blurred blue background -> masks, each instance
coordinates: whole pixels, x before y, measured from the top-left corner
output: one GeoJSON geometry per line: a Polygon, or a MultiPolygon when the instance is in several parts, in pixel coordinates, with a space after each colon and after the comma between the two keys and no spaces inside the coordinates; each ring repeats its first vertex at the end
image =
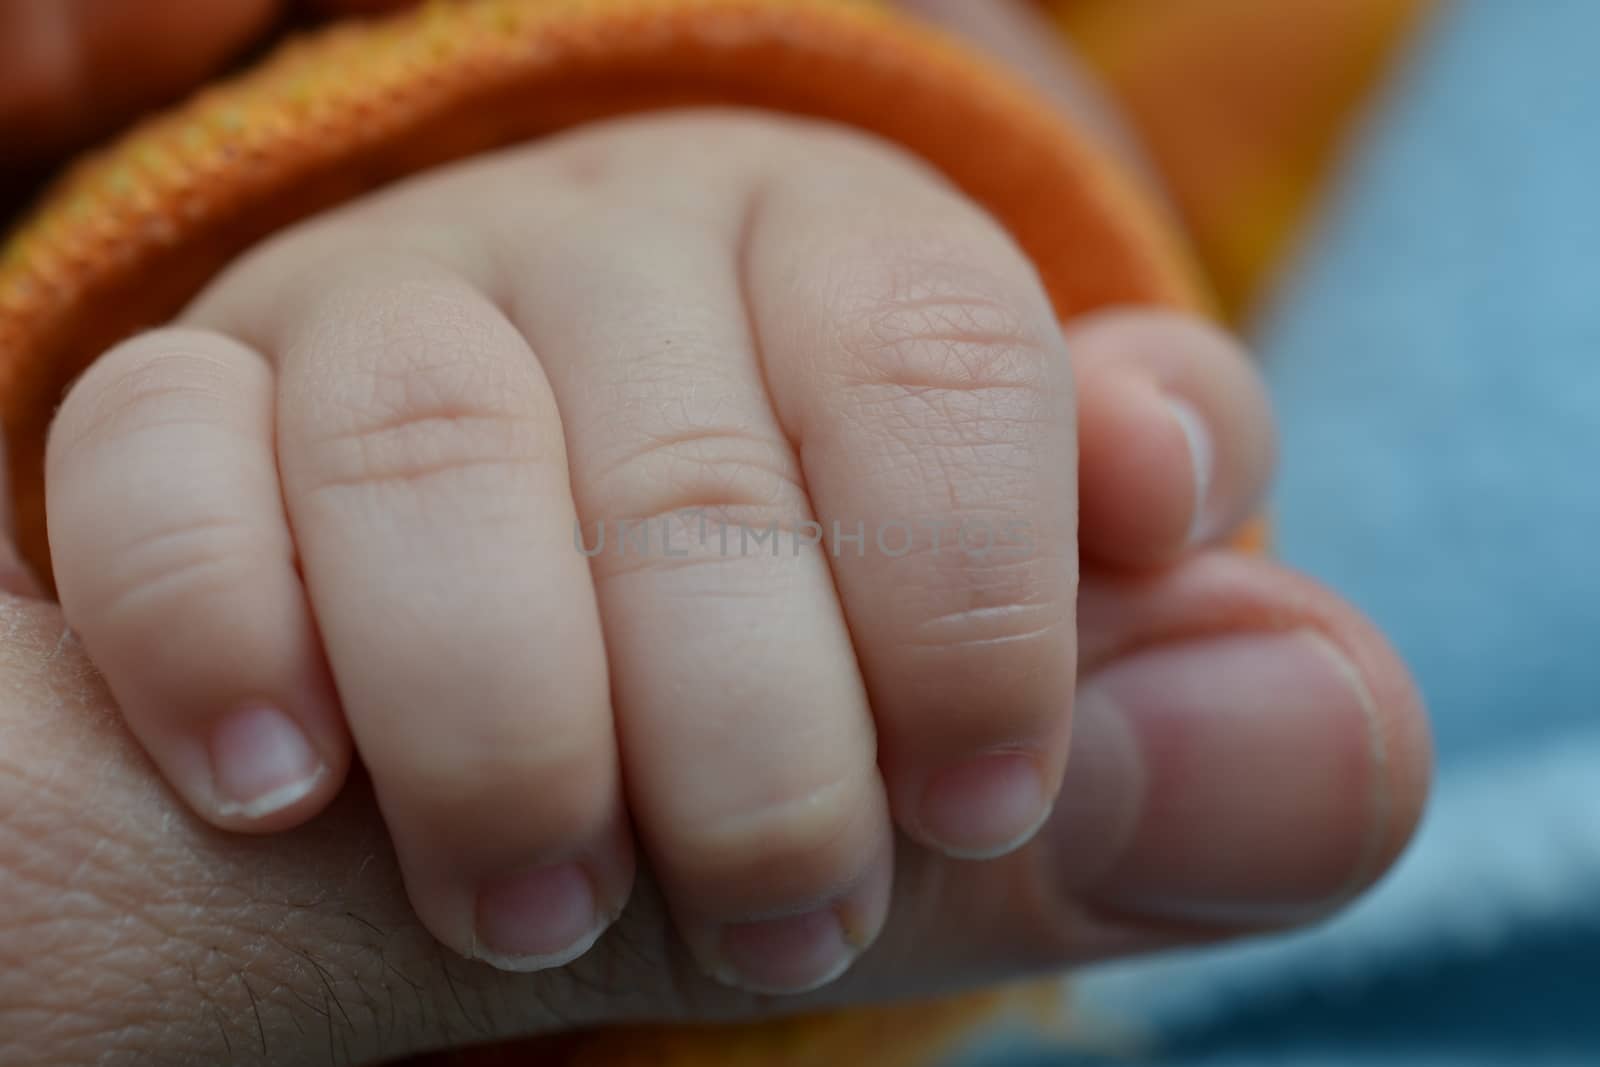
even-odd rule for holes
{"type": "MultiPolygon", "coordinates": [[[[1600,3],[1595,0],[1447,0],[1354,144],[1340,187],[1258,329],[1285,428],[1282,487],[1274,506],[1281,556],[1345,593],[1380,623],[1415,669],[1433,714],[1440,756],[1437,794],[1415,845],[1393,876],[1343,917],[1315,931],[1252,945],[1092,970],[1078,986],[1092,1016],[1115,1021],[1147,1039],[1156,1063],[1218,1065],[1600,1065],[1600,3]]],[[[1014,1050],[998,1058],[1010,1065],[1080,1063],[1057,1052],[1014,1050]]]]}

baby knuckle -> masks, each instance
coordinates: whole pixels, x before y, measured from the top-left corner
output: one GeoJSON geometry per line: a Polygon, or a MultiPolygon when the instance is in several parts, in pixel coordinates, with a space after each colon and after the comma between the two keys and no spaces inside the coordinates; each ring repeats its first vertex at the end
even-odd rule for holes
{"type": "Polygon", "coordinates": [[[598,519],[598,529],[585,531],[586,548],[605,561],[627,557],[629,547],[643,539],[681,547],[685,552],[710,542],[756,539],[759,544],[776,544],[801,528],[810,511],[797,462],[785,444],[741,429],[700,429],[692,431],[654,436],[607,462],[581,489],[580,505],[585,513],[598,519]],[[610,537],[612,546],[596,540],[610,537]]]}
{"type": "Polygon", "coordinates": [[[935,707],[984,707],[986,728],[999,733],[1028,729],[1045,710],[1069,707],[1074,679],[1070,651],[1075,634],[1069,605],[1038,603],[966,608],[934,617],[911,629],[904,652],[917,677],[903,695],[935,707]]]}
{"type": "Polygon", "coordinates": [[[838,373],[845,386],[916,396],[981,393],[991,391],[1034,393],[1047,388],[1046,360],[1053,356],[1043,334],[1016,296],[1016,287],[990,269],[957,261],[948,253],[937,253],[897,265],[878,281],[860,288],[860,294],[846,301],[838,322],[841,362],[838,373]]]}
{"type": "Polygon", "coordinates": [[[222,412],[234,410],[225,401],[237,371],[216,353],[208,353],[203,345],[192,343],[179,331],[164,331],[127,341],[100,358],[70,390],[52,429],[52,447],[59,452],[75,453],[86,446],[123,441],[142,432],[182,423],[223,424],[222,412]]]}
{"type": "Polygon", "coordinates": [[[317,439],[311,447],[312,459],[301,486],[308,494],[340,489],[390,487],[421,489],[480,478],[499,480],[541,460],[548,450],[540,427],[527,417],[452,407],[426,407],[386,417],[370,418],[317,439]]]}
{"type": "Polygon", "coordinates": [[[388,767],[383,770],[404,780],[400,787],[424,820],[437,825],[443,833],[498,828],[527,837],[556,841],[587,840],[599,833],[613,813],[615,775],[607,741],[594,739],[595,730],[545,723],[536,730],[518,726],[529,717],[507,713],[459,725],[450,738],[412,756],[404,767],[388,767]]]}
{"type": "Polygon", "coordinates": [[[490,326],[457,313],[428,316],[428,298],[420,296],[407,312],[394,309],[364,324],[362,337],[346,339],[346,356],[335,379],[303,408],[296,426],[297,450],[309,458],[303,482],[308,490],[387,484],[415,486],[476,476],[502,477],[507,471],[554,457],[564,462],[558,419],[528,377],[520,360],[493,356],[499,341],[490,326]]]}
{"type": "Polygon", "coordinates": [[[233,516],[201,515],[138,533],[106,555],[100,602],[91,607],[100,625],[129,627],[139,631],[150,618],[170,614],[191,617],[203,606],[213,617],[238,598],[238,590],[263,588],[263,564],[287,555],[288,547],[270,543],[261,531],[233,516]]]}
{"type": "Polygon", "coordinates": [[[961,650],[1004,656],[1015,662],[1039,651],[1069,647],[1072,635],[1076,568],[1069,547],[1053,553],[1039,546],[993,547],[986,552],[975,549],[978,537],[963,529],[958,538],[972,542],[964,551],[958,542],[929,554],[928,564],[918,568],[916,595],[907,599],[909,645],[936,660],[961,650]]]}
{"type": "Polygon", "coordinates": [[[1034,729],[1042,716],[1051,716],[1070,705],[1074,682],[1076,630],[1071,572],[1066,566],[1035,559],[980,567],[958,567],[937,575],[887,637],[889,652],[903,667],[907,681],[898,697],[916,706],[945,709],[970,719],[972,708],[980,708],[984,729],[999,735],[1034,729]]]}
{"type": "Polygon", "coordinates": [[[1071,637],[1071,616],[1065,599],[1022,599],[1001,595],[979,598],[979,603],[966,605],[925,620],[912,630],[912,640],[916,647],[938,653],[961,651],[981,653],[1003,653],[1012,661],[1032,655],[1056,655],[1071,637]]]}
{"type": "Polygon", "coordinates": [[[878,837],[872,821],[879,809],[868,801],[874,787],[868,773],[852,773],[828,784],[716,817],[682,831],[672,849],[671,865],[683,876],[719,883],[773,882],[775,891],[809,892],[834,885],[857,874],[868,862],[878,837]]]}
{"type": "MultiPolygon", "coordinates": [[[[361,302],[364,313],[357,318],[339,317],[322,328],[332,335],[314,334],[305,343],[336,348],[343,353],[336,380],[326,383],[333,402],[347,411],[377,418],[394,417],[418,408],[450,408],[510,412],[524,402],[530,372],[518,350],[520,343],[513,329],[498,315],[488,313],[474,290],[402,278],[387,281],[378,289],[364,279],[342,302],[361,302]]],[[[326,298],[338,306],[337,294],[326,298]]]]}

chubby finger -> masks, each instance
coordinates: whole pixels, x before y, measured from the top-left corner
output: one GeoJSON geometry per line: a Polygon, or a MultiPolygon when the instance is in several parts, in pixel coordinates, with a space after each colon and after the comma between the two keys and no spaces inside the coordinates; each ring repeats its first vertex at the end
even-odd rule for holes
{"type": "Polygon", "coordinates": [[[622,806],[601,633],[587,565],[572,549],[574,514],[560,417],[536,356],[479,289],[429,257],[373,249],[335,224],[299,237],[323,246],[285,241],[233,280],[234,291],[276,292],[240,306],[241,328],[276,357],[280,382],[277,428],[284,499],[342,703],[392,833],[412,902],[433,934],[456,951],[508,970],[554,967],[586,952],[621,909],[631,888],[633,862],[622,806]]]}
{"type": "Polygon", "coordinates": [[[1074,676],[1077,491],[1073,387],[1066,346],[1036,275],[1018,248],[975,206],[914,163],[886,149],[848,141],[827,171],[800,165],[768,189],[751,224],[747,260],[753,312],[777,409],[797,441],[878,723],[882,764],[899,825],[924,844],[966,858],[992,857],[1020,847],[1047,817],[1066,758],[1074,676]]]}
{"type": "Polygon", "coordinates": [[[815,522],[795,453],[773,413],[743,302],[736,258],[750,178],[733,165],[712,176],[699,163],[702,146],[722,136],[761,129],[754,121],[687,119],[636,129],[631,139],[582,134],[519,166],[516,188],[608,143],[612,152],[585,175],[595,196],[538,222],[539,240],[512,243],[505,251],[515,320],[542,356],[565,419],[583,544],[599,595],[633,822],[685,942],[701,967],[731,985],[789,995],[834,980],[874,940],[886,916],[892,861],[892,835],[866,696],[824,550],[802,531],[815,522]]]}
{"type": "Polygon", "coordinates": [[[1085,557],[1105,564],[1146,567],[1172,561],[1183,552],[1227,537],[1257,510],[1274,465],[1275,439],[1270,403],[1260,377],[1235,339],[1195,316],[1160,310],[1130,308],[1093,314],[1070,323],[1066,335],[1079,390],[1080,538],[1085,557]]]}
{"type": "Polygon", "coordinates": [[[72,389],[53,424],[47,457],[48,521],[62,609],[101,669],[132,728],[175,788],[198,813],[223,828],[254,831],[282,830],[314,814],[339,789],[351,752],[300,578],[279,489],[273,442],[274,380],[262,356],[225,336],[198,330],[166,329],[128,341],[97,361],[72,389]]]}

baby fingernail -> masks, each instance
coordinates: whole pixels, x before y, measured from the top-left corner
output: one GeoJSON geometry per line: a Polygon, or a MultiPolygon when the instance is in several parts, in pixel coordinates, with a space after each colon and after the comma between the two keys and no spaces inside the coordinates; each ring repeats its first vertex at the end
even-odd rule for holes
{"type": "Polygon", "coordinates": [[[850,940],[837,912],[829,906],[795,916],[726,925],[716,940],[717,959],[711,968],[714,977],[728,985],[767,994],[797,994],[823,986],[847,970],[860,949],[850,940]]]}
{"type": "Polygon", "coordinates": [[[1214,535],[1208,502],[1215,469],[1215,454],[1211,436],[1200,413],[1186,401],[1168,396],[1164,399],[1174,420],[1186,439],[1194,480],[1194,509],[1187,541],[1191,544],[1203,542],[1214,535]]]}
{"type": "Polygon", "coordinates": [[[960,859],[985,859],[1007,854],[1029,841],[1050,815],[1051,802],[1036,757],[1020,752],[1002,752],[983,755],[935,775],[924,791],[917,823],[923,838],[946,854],[960,859]]]}
{"type": "Polygon", "coordinates": [[[272,706],[252,706],[230,713],[217,724],[210,739],[210,754],[219,814],[226,817],[261,818],[291,806],[312,792],[328,770],[297,723],[282,711],[272,706]]]}
{"type": "Polygon", "coordinates": [[[887,920],[893,881],[893,844],[886,822],[880,844],[849,890],[826,897],[824,903],[795,903],[790,913],[721,921],[705,918],[679,925],[685,940],[705,972],[725,985],[767,995],[798,995],[828,984],[846,972],[877,938],[887,920]]]}
{"type": "Polygon", "coordinates": [[[529,867],[494,880],[480,890],[477,901],[475,942],[472,957],[507,971],[533,971],[563,965],[584,954],[598,939],[610,921],[599,910],[593,880],[577,863],[529,867]]]}

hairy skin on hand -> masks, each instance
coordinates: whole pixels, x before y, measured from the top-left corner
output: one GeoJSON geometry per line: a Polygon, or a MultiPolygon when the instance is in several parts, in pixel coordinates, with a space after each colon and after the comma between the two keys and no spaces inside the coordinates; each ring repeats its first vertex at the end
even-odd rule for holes
{"type": "MultiPolygon", "coordinates": [[[[201,823],[168,791],[117,717],[102,684],[53,604],[0,595],[0,879],[0,1062],[16,1067],[90,1064],[347,1064],[513,1036],[565,1033],[619,1021],[704,1023],[819,1010],[872,999],[866,982],[845,981],[811,996],[775,1001],[730,990],[702,976],[677,944],[654,887],[642,879],[625,914],[597,949],[564,969],[514,976],[459,959],[422,929],[409,907],[380,816],[364,782],[346,790],[328,813],[293,834],[266,838],[225,834],[201,823]]],[[[1041,948],[1041,962],[1089,947],[1077,921],[1062,921],[1031,864],[1004,864],[985,878],[1014,880],[1023,921],[1058,930],[1060,939],[1041,948]]],[[[933,885],[917,852],[901,858],[918,895],[901,900],[885,941],[910,943],[942,908],[961,906],[962,884],[933,885]]],[[[896,1042],[894,1055],[914,1058],[993,1005],[985,995],[940,1012],[915,1007],[919,1036],[896,1042]]],[[[550,1046],[585,1063],[602,1047],[638,1051],[623,1029],[550,1046]]],[[[728,1048],[751,1044],[749,1062],[770,1062],[764,1050],[785,1028],[718,1031],[728,1048]]],[[[901,1031],[893,1010],[854,1013],[857,1023],[835,1035],[846,1042],[874,1024],[901,1031]]],[[[663,1039],[668,1047],[705,1050],[706,1031],[690,1028],[663,1039]]],[[[926,968],[930,976],[962,973],[955,966],[926,968]]],[[[899,996],[944,992],[902,987],[899,996]]]]}
{"type": "MultiPolygon", "coordinates": [[[[627,1000],[630,990],[609,987],[622,953],[597,954],[570,975],[485,983],[492,974],[452,957],[412,917],[370,793],[347,789],[337,811],[289,839],[250,838],[214,832],[180,809],[115,716],[97,677],[52,605],[6,598],[0,609],[0,674],[5,680],[0,729],[8,740],[0,760],[0,1061],[10,1064],[294,1062],[320,1045],[329,1064],[360,1061],[391,1051],[571,1025],[605,1001],[627,1000]],[[583,1003],[556,988],[593,990],[583,1003]],[[307,1034],[307,1020],[316,1020],[323,1034],[307,1034]]],[[[630,973],[631,981],[672,972],[644,967],[630,973]]],[[[647,991],[655,1005],[671,1002],[660,989],[647,991]]]]}

